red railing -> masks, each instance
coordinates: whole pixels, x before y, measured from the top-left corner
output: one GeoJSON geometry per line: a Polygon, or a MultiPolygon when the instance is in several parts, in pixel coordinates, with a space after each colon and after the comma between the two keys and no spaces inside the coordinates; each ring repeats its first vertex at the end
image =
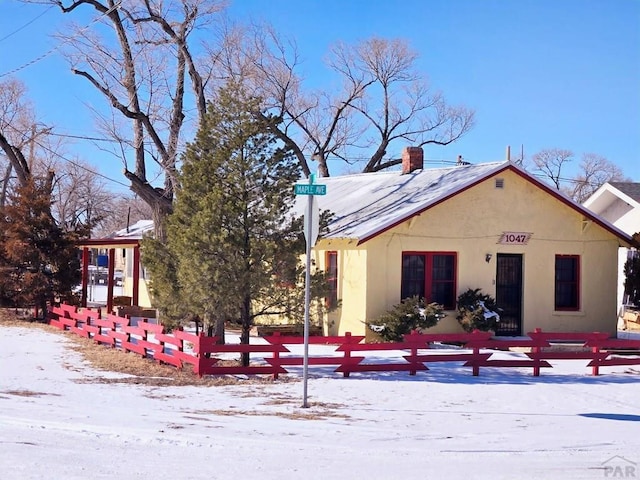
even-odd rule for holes
{"type": "MultiPolygon", "coordinates": [[[[589,360],[593,375],[599,375],[602,366],[640,365],[640,340],[628,340],[609,338],[607,334],[594,332],[585,333],[545,332],[537,329],[526,337],[495,339],[487,332],[444,334],[423,334],[415,332],[405,336],[403,342],[363,343],[364,337],[347,334],[343,336],[313,336],[308,339],[311,345],[329,345],[335,349],[308,358],[308,366],[335,366],[334,371],[348,377],[351,373],[405,371],[412,375],[429,369],[426,364],[438,362],[464,362],[464,366],[471,367],[473,376],[479,375],[481,368],[532,368],[533,376],[539,376],[542,368],[551,368],[550,360],[589,360]],[[500,351],[509,351],[514,348],[526,350],[517,358],[495,358],[500,351]],[[364,352],[395,352],[396,356],[380,358],[364,352]],[[453,345],[445,352],[431,347],[436,343],[453,345]],[[570,344],[572,348],[559,349],[558,343],[570,344]]],[[[103,344],[181,368],[187,363],[197,375],[252,374],[267,374],[277,378],[279,374],[289,373],[286,367],[303,366],[303,355],[294,355],[287,346],[300,345],[304,342],[302,336],[284,336],[277,333],[263,338],[267,344],[217,344],[217,338],[193,334],[179,329],[167,334],[163,327],[147,320],[116,316],[89,309],[80,310],[64,304],[53,309],[49,324],[103,344]],[[235,353],[257,354],[253,360],[262,360],[247,367],[226,364],[221,356],[235,353]]]]}

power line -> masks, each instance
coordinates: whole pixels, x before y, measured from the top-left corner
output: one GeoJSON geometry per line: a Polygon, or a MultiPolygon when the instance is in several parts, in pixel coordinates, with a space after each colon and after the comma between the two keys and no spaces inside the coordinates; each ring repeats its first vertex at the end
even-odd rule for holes
{"type": "Polygon", "coordinates": [[[82,135],[62,134],[50,132],[49,135],[64,138],[69,138],[86,140],[113,143],[120,143],[120,141],[115,139],[94,137],[82,135]]]}
{"type": "Polygon", "coordinates": [[[11,75],[26,68],[35,64],[44,59],[59,49],[63,45],[71,42],[81,34],[103,18],[121,6],[121,2],[119,2],[113,6],[77,32],[76,34],[55,46],[48,51],[36,58],[10,71],[0,74],[0,78],[11,75]]]}
{"type": "Polygon", "coordinates": [[[0,42],[4,41],[12,36],[16,34],[34,22],[38,19],[43,16],[50,10],[55,7],[52,5],[31,20],[26,23],[20,27],[6,35],[6,36],[0,38],[0,42]]]}
{"type": "Polygon", "coordinates": [[[130,185],[117,180],[95,171],[56,152],[47,146],[41,143],[34,139],[33,141],[39,146],[48,152],[54,155],[62,160],[71,164],[87,172],[102,178],[108,181],[130,189],[130,185]]]}

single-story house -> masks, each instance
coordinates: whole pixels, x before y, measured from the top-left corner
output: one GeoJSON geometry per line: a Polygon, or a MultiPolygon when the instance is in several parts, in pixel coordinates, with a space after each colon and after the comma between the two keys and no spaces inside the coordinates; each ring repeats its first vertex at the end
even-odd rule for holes
{"type": "MultiPolygon", "coordinates": [[[[321,210],[328,210],[333,214],[328,233],[319,239],[312,252],[314,267],[328,272],[332,290],[330,302],[337,302],[339,307],[324,317],[324,334],[368,334],[365,321],[373,320],[407,296],[420,295],[444,305],[448,314],[431,332],[453,332],[461,330],[455,319],[456,297],[469,288],[479,288],[495,297],[502,312],[498,335],[521,335],[537,327],[551,331],[601,331],[615,334],[617,313],[616,292],[619,274],[618,249],[632,247],[632,236],[595,212],[579,204],[509,161],[474,165],[464,164],[444,168],[424,169],[422,148],[410,147],[404,150],[402,171],[360,174],[317,179],[317,183],[326,184],[326,195],[315,196],[321,210]]],[[[111,279],[115,264],[125,261],[124,295],[131,297],[132,306],[151,307],[144,269],[140,262],[139,242],[153,227],[152,221],[144,220],[104,238],[83,241],[83,301],[86,305],[89,249],[102,248],[107,254],[111,279]]],[[[300,214],[305,209],[307,197],[300,195],[296,207],[300,214]]],[[[113,289],[111,284],[106,308],[113,308],[113,289]]]]}
{"type": "MultiPolygon", "coordinates": [[[[640,232],[640,183],[628,182],[609,182],[604,184],[585,201],[583,205],[624,232],[630,235],[640,232]]],[[[617,304],[620,312],[627,303],[624,293],[624,265],[628,259],[639,255],[638,249],[620,248],[618,256],[617,304]]]]}
{"type": "MultiPolygon", "coordinates": [[[[373,320],[406,297],[417,295],[444,305],[448,315],[430,330],[434,332],[461,332],[455,317],[456,296],[470,288],[478,288],[496,298],[498,307],[502,309],[498,335],[522,335],[537,327],[550,331],[599,331],[615,334],[619,247],[631,247],[631,236],[511,162],[464,164],[444,168],[424,169],[422,148],[408,147],[402,152],[402,171],[359,174],[316,179],[316,184],[326,184],[326,194],[316,196],[320,210],[328,210],[333,214],[328,233],[319,239],[312,252],[314,266],[329,273],[333,293],[328,302],[339,302],[339,307],[324,317],[324,334],[368,334],[365,322],[373,320]]],[[[305,195],[298,195],[296,209],[301,214],[307,206],[305,195]]]]}

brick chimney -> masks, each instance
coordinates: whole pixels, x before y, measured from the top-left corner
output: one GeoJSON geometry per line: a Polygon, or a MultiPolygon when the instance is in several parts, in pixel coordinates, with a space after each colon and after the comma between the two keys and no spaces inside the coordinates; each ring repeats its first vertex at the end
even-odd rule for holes
{"type": "Polygon", "coordinates": [[[407,174],[412,172],[418,169],[423,169],[423,149],[420,147],[406,147],[402,153],[402,174],[407,174]]]}

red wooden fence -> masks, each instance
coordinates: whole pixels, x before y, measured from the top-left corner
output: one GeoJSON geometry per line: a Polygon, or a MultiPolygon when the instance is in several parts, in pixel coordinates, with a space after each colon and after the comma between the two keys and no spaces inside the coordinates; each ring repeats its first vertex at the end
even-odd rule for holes
{"type": "MultiPolygon", "coordinates": [[[[594,332],[587,333],[545,332],[537,329],[526,337],[495,339],[487,332],[444,334],[423,334],[415,332],[405,336],[403,342],[363,343],[364,337],[347,334],[343,336],[311,336],[308,343],[330,345],[335,349],[325,354],[309,356],[309,366],[336,366],[334,370],[346,377],[355,372],[376,372],[407,371],[411,375],[428,370],[427,364],[437,362],[464,362],[464,366],[471,367],[473,376],[479,375],[481,368],[532,368],[533,376],[539,376],[542,368],[552,367],[548,360],[589,360],[593,375],[599,375],[601,366],[640,365],[640,340],[628,340],[609,338],[607,334],[594,332]],[[494,358],[496,353],[518,347],[527,350],[518,358],[505,359],[494,358]],[[461,347],[444,352],[431,348],[436,343],[452,344],[461,347]],[[376,358],[370,352],[398,352],[394,358],[376,358]],[[572,349],[559,349],[558,343],[573,345],[572,349]]],[[[89,309],[80,310],[64,304],[53,308],[49,324],[67,330],[100,343],[180,368],[187,364],[199,375],[252,374],[268,374],[274,377],[289,372],[286,367],[303,365],[303,356],[292,354],[287,345],[301,345],[304,337],[275,334],[264,338],[267,344],[216,344],[216,338],[175,330],[168,335],[162,326],[143,319],[134,320],[89,309]],[[262,362],[246,367],[234,364],[225,364],[220,354],[243,353],[255,354],[262,362]]]]}

